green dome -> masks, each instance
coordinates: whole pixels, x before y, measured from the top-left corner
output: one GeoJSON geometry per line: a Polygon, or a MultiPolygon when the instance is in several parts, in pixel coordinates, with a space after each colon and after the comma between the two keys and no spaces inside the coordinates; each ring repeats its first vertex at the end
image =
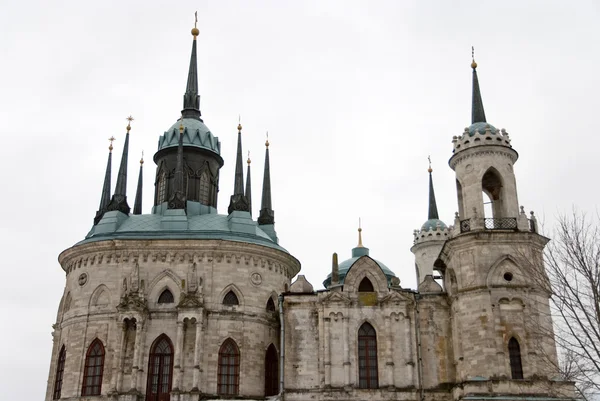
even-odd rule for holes
{"type": "Polygon", "coordinates": [[[175,123],[159,138],[158,147],[158,151],[166,148],[177,147],[179,142],[179,129],[182,122],[184,127],[183,146],[189,146],[196,147],[208,150],[220,155],[220,142],[217,137],[213,136],[209,129],[202,121],[192,118],[184,118],[183,120],[179,120],[175,123]]]}
{"type": "Polygon", "coordinates": [[[477,131],[481,134],[485,133],[487,127],[489,126],[490,130],[492,134],[496,134],[497,133],[497,129],[492,125],[486,122],[476,122],[471,125],[468,129],[469,133],[469,137],[475,135],[476,130],[477,131]]]}
{"type": "MultiPolygon", "coordinates": [[[[369,249],[365,247],[357,247],[352,249],[352,255],[353,257],[338,264],[339,281],[340,285],[344,283],[347,273],[357,260],[364,256],[369,256],[369,249]]],[[[391,279],[396,276],[386,265],[381,262],[377,260],[373,259],[376,263],[381,269],[385,275],[387,279],[388,283],[391,283],[391,279]]],[[[331,285],[331,272],[326,278],[323,283],[324,287],[327,288],[331,285]]]]}
{"type": "Polygon", "coordinates": [[[421,230],[424,231],[428,231],[430,228],[434,230],[438,227],[438,222],[441,229],[446,229],[447,225],[442,221],[438,219],[429,219],[422,225],[421,230]]]}

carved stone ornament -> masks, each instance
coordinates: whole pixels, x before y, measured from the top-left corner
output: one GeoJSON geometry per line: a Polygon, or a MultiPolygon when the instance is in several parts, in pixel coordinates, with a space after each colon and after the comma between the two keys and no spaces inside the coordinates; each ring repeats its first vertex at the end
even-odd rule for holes
{"type": "Polygon", "coordinates": [[[147,312],[147,306],[145,300],[141,298],[135,293],[131,293],[123,296],[120,303],[117,307],[117,310],[121,312],[130,311],[136,311],[144,313],[147,312]]]}
{"type": "Polygon", "coordinates": [[[230,204],[228,208],[228,214],[230,214],[234,211],[246,211],[246,212],[250,211],[249,204],[247,197],[244,195],[239,194],[235,195],[232,195],[230,199],[230,204]]]}
{"type": "Polygon", "coordinates": [[[107,208],[107,211],[119,211],[127,215],[128,215],[131,209],[130,208],[127,203],[127,201],[126,196],[122,195],[117,195],[115,194],[111,200],[107,208]]]}
{"type": "Polygon", "coordinates": [[[274,224],[274,211],[270,209],[262,209],[261,211],[260,209],[260,214],[258,220],[259,225],[267,225],[274,224]]]}
{"type": "Polygon", "coordinates": [[[257,286],[258,286],[262,284],[262,276],[257,272],[253,272],[250,277],[251,283],[257,286]]]}
{"type": "Polygon", "coordinates": [[[178,308],[198,308],[203,306],[202,302],[195,294],[183,293],[182,292],[180,303],[179,301],[178,308]]]}
{"type": "Polygon", "coordinates": [[[185,196],[182,192],[178,191],[173,194],[173,196],[169,199],[168,204],[168,209],[185,209],[186,207],[186,198],[185,196]]]}
{"type": "Polygon", "coordinates": [[[82,273],[78,278],[78,283],[80,286],[84,286],[87,282],[88,281],[88,277],[87,273],[82,273]]]}

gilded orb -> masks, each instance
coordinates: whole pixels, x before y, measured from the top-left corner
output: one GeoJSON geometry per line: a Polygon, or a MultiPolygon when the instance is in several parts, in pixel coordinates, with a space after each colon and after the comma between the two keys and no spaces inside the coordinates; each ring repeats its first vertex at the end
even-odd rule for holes
{"type": "Polygon", "coordinates": [[[477,64],[474,60],[471,64],[471,66],[473,69],[477,68],[477,64]]]}
{"type": "Polygon", "coordinates": [[[199,29],[195,27],[193,28],[192,28],[191,32],[193,36],[198,36],[199,34],[199,29]]]}

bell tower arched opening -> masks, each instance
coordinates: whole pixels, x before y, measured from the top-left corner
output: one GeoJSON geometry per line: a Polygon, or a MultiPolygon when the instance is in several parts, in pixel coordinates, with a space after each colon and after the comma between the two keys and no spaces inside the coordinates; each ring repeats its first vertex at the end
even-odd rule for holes
{"type": "Polygon", "coordinates": [[[505,217],[504,197],[503,182],[499,173],[495,168],[490,167],[483,176],[481,182],[483,195],[485,217],[492,218],[490,217],[497,218],[505,217]],[[486,198],[489,199],[490,203],[486,203],[486,198]]]}

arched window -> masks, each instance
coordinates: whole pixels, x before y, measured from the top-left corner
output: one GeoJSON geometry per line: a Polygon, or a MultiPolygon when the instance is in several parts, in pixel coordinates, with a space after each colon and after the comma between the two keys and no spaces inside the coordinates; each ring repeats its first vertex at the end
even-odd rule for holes
{"type": "Polygon", "coordinates": [[[485,217],[491,217],[498,218],[505,217],[503,211],[504,207],[503,202],[503,186],[501,177],[497,170],[491,167],[482,177],[482,187],[484,203],[484,209],[485,217]],[[486,205],[486,198],[490,200],[486,205]]]}
{"type": "Polygon", "coordinates": [[[167,304],[174,303],[174,297],[170,290],[169,289],[165,289],[160,295],[158,299],[158,303],[161,304],[167,304]]]}
{"type": "Polygon", "coordinates": [[[368,323],[364,323],[360,328],[358,332],[359,381],[359,387],[367,389],[378,388],[378,377],[377,354],[377,341],[375,329],[368,323]]]}
{"type": "Polygon", "coordinates": [[[510,364],[511,372],[512,379],[524,379],[523,373],[520,348],[518,341],[513,337],[508,341],[508,347],[510,364]]]}
{"type": "Polygon", "coordinates": [[[270,296],[267,302],[266,307],[267,312],[274,312],[276,311],[275,304],[272,298],[270,296]]]}
{"type": "Polygon", "coordinates": [[[235,305],[239,305],[239,301],[237,296],[236,295],[233,291],[229,291],[225,296],[223,299],[223,304],[232,306],[235,305]]]}
{"type": "Polygon", "coordinates": [[[209,199],[210,191],[210,180],[209,175],[207,170],[205,169],[200,176],[198,194],[198,198],[199,202],[206,205],[210,205],[210,197],[209,199]]]}
{"type": "Polygon", "coordinates": [[[222,345],[219,351],[218,360],[218,376],[217,391],[219,395],[237,395],[239,392],[239,373],[240,357],[239,350],[235,342],[231,339],[227,339],[222,345]]]}
{"type": "Polygon", "coordinates": [[[89,347],[86,355],[82,391],[82,396],[100,395],[102,382],[104,358],[105,353],[103,344],[99,339],[95,339],[89,347]]]}
{"type": "Polygon", "coordinates": [[[159,174],[159,177],[157,185],[157,204],[159,204],[166,201],[167,195],[167,179],[166,174],[164,171],[159,174]]]}
{"type": "Polygon", "coordinates": [[[59,353],[56,369],[55,380],[53,395],[53,399],[60,399],[63,379],[64,369],[66,357],[66,352],[64,344],[59,353]]]}
{"type": "Polygon", "coordinates": [[[368,278],[365,277],[360,283],[358,289],[359,292],[374,292],[374,288],[371,282],[368,278]]]}
{"type": "Polygon", "coordinates": [[[170,340],[164,333],[155,340],[150,350],[149,361],[146,397],[146,401],[169,401],[172,382],[173,360],[173,348],[170,340]]]}
{"type": "Polygon", "coordinates": [[[265,358],[265,396],[270,396],[278,394],[278,361],[277,352],[274,345],[271,343],[267,350],[265,358]]]}

